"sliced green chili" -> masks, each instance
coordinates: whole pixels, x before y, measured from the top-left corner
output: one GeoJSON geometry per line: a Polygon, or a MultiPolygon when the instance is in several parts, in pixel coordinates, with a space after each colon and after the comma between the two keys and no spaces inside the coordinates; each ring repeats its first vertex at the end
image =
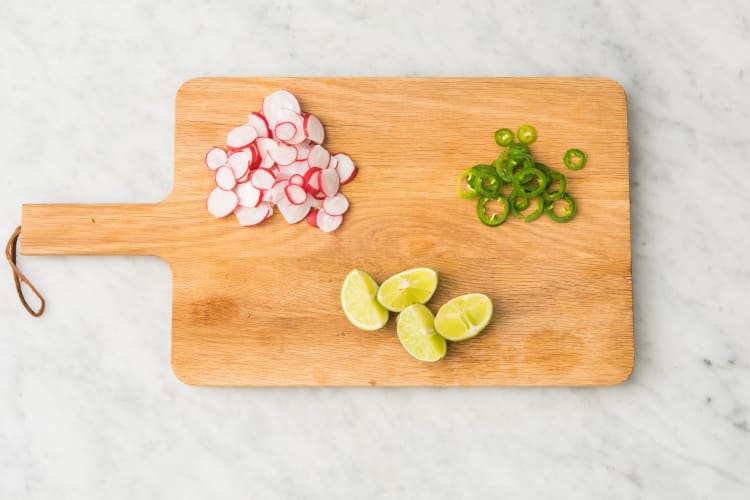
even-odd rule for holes
{"type": "Polygon", "coordinates": [[[477,214],[481,222],[488,226],[499,226],[506,220],[509,212],[509,203],[507,199],[502,196],[498,198],[483,197],[478,200],[477,207],[477,214]],[[490,216],[487,214],[485,205],[492,200],[497,201],[503,205],[503,212],[499,214],[493,212],[490,216]]]}
{"type": "Polygon", "coordinates": [[[550,201],[545,204],[544,209],[548,216],[553,220],[560,223],[567,222],[574,217],[576,210],[576,206],[573,198],[566,192],[560,199],[559,201],[565,201],[568,205],[562,215],[555,214],[555,201],[550,201]]]}
{"type": "Polygon", "coordinates": [[[530,205],[530,201],[528,197],[521,196],[514,189],[508,197],[510,209],[511,213],[517,218],[522,218],[523,216],[522,211],[527,209],[530,205]]]}
{"type": "Polygon", "coordinates": [[[508,145],[508,149],[513,150],[519,150],[525,153],[529,154],[530,152],[528,145],[519,142],[515,142],[508,145]]]}
{"type": "Polygon", "coordinates": [[[507,150],[502,153],[493,161],[492,166],[496,168],[496,172],[501,179],[505,182],[512,182],[512,178],[507,175],[507,163],[509,154],[509,150],[507,150]]]}
{"type": "Polygon", "coordinates": [[[506,177],[513,178],[518,168],[523,169],[534,168],[535,164],[533,158],[527,153],[516,150],[513,150],[508,153],[508,159],[506,163],[506,177]]]}
{"type": "Polygon", "coordinates": [[[544,211],[545,203],[543,196],[536,196],[537,205],[534,211],[525,217],[525,222],[531,222],[539,218],[544,211]]]}
{"type": "Polygon", "coordinates": [[[530,125],[524,124],[519,127],[516,134],[519,142],[523,144],[527,145],[531,144],[535,142],[537,138],[537,132],[535,128],[530,125]]]}
{"type": "Polygon", "coordinates": [[[587,157],[585,153],[578,149],[574,148],[566,151],[563,160],[564,165],[571,170],[579,170],[584,167],[586,163],[587,157]]]}
{"type": "Polygon", "coordinates": [[[523,196],[529,198],[535,197],[540,195],[545,191],[547,184],[547,177],[540,169],[533,167],[531,168],[524,168],[514,174],[513,179],[514,191],[516,191],[519,196],[523,196]],[[536,178],[536,186],[531,182],[536,178]]]}
{"type": "Polygon", "coordinates": [[[493,167],[489,165],[475,165],[467,178],[470,187],[479,194],[486,197],[496,197],[499,193],[502,186],[502,181],[493,167]]]}
{"type": "Polygon", "coordinates": [[[496,131],[494,137],[495,137],[495,141],[498,145],[502,147],[506,147],[512,143],[514,139],[513,133],[510,129],[506,128],[501,128],[496,131]]]}
{"type": "Polygon", "coordinates": [[[469,178],[471,177],[472,169],[467,169],[458,176],[458,197],[465,199],[470,199],[477,198],[479,195],[469,183],[469,178]]]}
{"type": "Polygon", "coordinates": [[[556,172],[551,172],[548,176],[548,182],[547,187],[542,194],[547,201],[554,201],[560,199],[565,194],[567,186],[566,178],[564,174],[556,172]],[[555,191],[549,191],[549,189],[552,185],[556,179],[559,183],[559,188],[555,191]]]}

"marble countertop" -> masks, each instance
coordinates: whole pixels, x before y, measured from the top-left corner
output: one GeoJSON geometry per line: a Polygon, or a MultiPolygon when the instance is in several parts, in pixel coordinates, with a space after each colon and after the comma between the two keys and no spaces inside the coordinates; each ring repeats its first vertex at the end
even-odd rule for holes
{"type": "Polygon", "coordinates": [[[50,299],[42,319],[30,318],[17,303],[8,270],[0,274],[0,499],[53,498],[254,498],[447,498],[750,499],[750,258],[750,134],[750,9],[746,2],[551,2],[410,2],[277,2],[219,1],[49,2],[5,0],[0,19],[0,144],[1,148],[0,233],[8,235],[19,222],[22,202],[146,202],[162,200],[172,188],[173,95],[183,80],[200,75],[609,76],[623,83],[629,103],[636,350],[636,367],[628,383],[606,388],[225,389],[185,387],[175,379],[169,365],[171,283],[168,265],[156,258],[92,257],[22,257],[22,266],[50,299]]]}

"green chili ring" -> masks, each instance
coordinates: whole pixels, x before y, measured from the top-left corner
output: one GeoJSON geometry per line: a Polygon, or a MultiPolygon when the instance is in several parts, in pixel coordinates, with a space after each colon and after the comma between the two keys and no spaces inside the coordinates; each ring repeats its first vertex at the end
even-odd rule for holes
{"type": "Polygon", "coordinates": [[[522,218],[523,216],[522,211],[527,209],[530,205],[530,200],[528,197],[520,196],[514,189],[508,197],[510,209],[511,213],[517,218],[522,218]]]}
{"type": "Polygon", "coordinates": [[[506,128],[501,128],[495,132],[494,137],[495,137],[495,141],[498,145],[502,147],[506,147],[512,143],[513,143],[514,137],[513,133],[510,129],[506,128]]]}
{"type": "Polygon", "coordinates": [[[458,196],[463,199],[470,199],[477,198],[479,195],[470,184],[469,180],[472,175],[472,169],[467,169],[467,170],[458,175],[458,196]]]}
{"type": "Polygon", "coordinates": [[[574,217],[576,210],[576,206],[572,197],[567,192],[559,199],[567,203],[567,207],[563,215],[557,215],[554,211],[554,201],[551,201],[545,204],[544,210],[552,220],[562,223],[567,222],[574,217]]]}
{"type": "Polygon", "coordinates": [[[509,150],[507,163],[506,164],[506,177],[512,179],[515,175],[517,166],[523,169],[535,168],[535,164],[533,158],[528,154],[517,150],[511,151],[509,150]]]}
{"type": "Polygon", "coordinates": [[[542,195],[536,197],[537,202],[537,206],[533,212],[525,217],[525,222],[531,222],[537,219],[541,216],[544,211],[545,205],[545,201],[542,195]]]}
{"type": "Polygon", "coordinates": [[[516,134],[519,142],[523,144],[527,145],[531,144],[535,142],[537,138],[537,133],[536,128],[530,125],[524,124],[519,127],[516,134]]]}
{"type": "Polygon", "coordinates": [[[476,165],[470,169],[470,173],[468,177],[469,186],[476,192],[483,196],[492,198],[498,195],[502,186],[502,182],[494,168],[489,165],[476,165]]]}
{"type": "Polygon", "coordinates": [[[531,198],[541,195],[545,190],[547,186],[547,178],[542,170],[534,167],[532,168],[525,168],[514,174],[513,179],[514,190],[520,196],[531,198]],[[531,180],[531,176],[536,177],[537,181],[537,185],[530,190],[527,189],[527,185],[531,180]]]}
{"type": "Polygon", "coordinates": [[[488,226],[493,227],[501,225],[507,218],[510,209],[508,200],[504,197],[496,198],[483,197],[478,200],[477,207],[477,213],[478,217],[482,223],[488,226]],[[490,216],[488,216],[485,210],[485,204],[491,200],[495,200],[501,203],[504,208],[503,213],[499,215],[494,213],[490,216]]]}
{"type": "Polygon", "coordinates": [[[558,200],[563,197],[566,192],[567,184],[565,175],[561,173],[555,172],[551,172],[548,176],[548,184],[546,189],[542,194],[546,201],[553,201],[558,200]],[[550,192],[547,190],[552,184],[554,180],[559,180],[559,187],[557,191],[550,192]]]}
{"type": "Polygon", "coordinates": [[[530,152],[528,145],[519,142],[515,142],[508,145],[508,149],[510,150],[514,150],[523,152],[529,154],[530,152]]]}
{"type": "Polygon", "coordinates": [[[508,154],[508,149],[502,153],[492,162],[492,166],[495,167],[496,172],[502,181],[507,182],[512,182],[512,178],[507,176],[506,170],[507,166],[508,154]]]}
{"type": "Polygon", "coordinates": [[[582,151],[575,148],[573,148],[566,151],[563,160],[564,164],[568,169],[573,170],[579,170],[585,166],[587,158],[586,154],[582,151]],[[575,159],[579,160],[575,163],[573,163],[574,158],[575,159]]]}

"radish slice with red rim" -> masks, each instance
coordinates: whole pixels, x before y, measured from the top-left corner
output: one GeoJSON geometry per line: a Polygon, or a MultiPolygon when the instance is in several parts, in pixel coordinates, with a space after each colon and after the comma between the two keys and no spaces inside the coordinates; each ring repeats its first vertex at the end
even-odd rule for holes
{"type": "Polygon", "coordinates": [[[323,169],[327,168],[330,160],[330,153],[326,149],[319,145],[315,145],[317,146],[312,147],[309,153],[308,159],[308,163],[310,167],[317,167],[323,169]]]}
{"type": "Polygon", "coordinates": [[[239,223],[243,226],[254,226],[267,219],[270,209],[270,205],[266,203],[262,203],[256,207],[239,206],[234,212],[239,223]]]}
{"type": "Polygon", "coordinates": [[[321,209],[323,205],[323,199],[319,199],[317,198],[313,195],[312,195],[308,197],[311,208],[317,209],[321,209]]]}
{"type": "Polygon", "coordinates": [[[269,190],[271,194],[270,199],[273,203],[277,203],[286,197],[285,189],[289,184],[288,180],[283,180],[275,182],[270,190],[269,190]]]}
{"type": "Polygon", "coordinates": [[[320,179],[321,192],[327,197],[332,197],[337,194],[340,186],[340,180],[336,171],[332,169],[328,169],[321,172],[321,181],[320,179]]]}
{"type": "Polygon", "coordinates": [[[308,159],[309,153],[313,145],[308,141],[304,141],[294,146],[297,150],[297,155],[296,159],[299,161],[308,159]]]}
{"type": "Polygon", "coordinates": [[[333,169],[337,168],[338,163],[338,159],[336,158],[337,157],[331,156],[329,162],[327,166],[327,169],[333,169]]]}
{"type": "Polygon", "coordinates": [[[277,124],[274,131],[274,136],[278,139],[282,141],[287,142],[291,141],[296,135],[297,131],[297,126],[293,123],[288,121],[284,121],[277,124]]]}
{"type": "Polygon", "coordinates": [[[205,161],[206,164],[209,169],[214,170],[218,169],[222,165],[226,164],[228,158],[227,153],[223,149],[218,147],[214,147],[206,154],[205,161]]]}
{"type": "Polygon", "coordinates": [[[227,140],[227,145],[230,149],[239,150],[249,146],[257,137],[257,132],[254,128],[247,125],[243,125],[235,128],[228,133],[227,140]]]}
{"type": "Polygon", "coordinates": [[[290,184],[285,187],[285,194],[288,200],[294,205],[301,205],[307,201],[307,193],[301,186],[294,184],[290,184]]]}
{"type": "Polygon", "coordinates": [[[248,125],[255,129],[259,138],[266,138],[271,136],[270,129],[266,120],[260,113],[254,112],[248,115],[248,125]]]}
{"type": "Polygon", "coordinates": [[[325,201],[326,195],[321,191],[319,191],[311,194],[317,200],[322,202],[324,199],[325,201]]]}
{"type": "Polygon", "coordinates": [[[275,204],[288,224],[294,224],[299,222],[305,218],[309,212],[310,206],[307,201],[299,205],[294,205],[285,196],[275,204]]]}
{"type": "Polygon", "coordinates": [[[313,193],[320,191],[320,175],[321,169],[317,167],[313,167],[308,169],[303,178],[304,182],[304,186],[307,191],[313,193]]]}
{"type": "Polygon", "coordinates": [[[345,184],[351,181],[356,175],[357,169],[353,162],[349,156],[343,153],[338,153],[333,156],[337,159],[337,164],[336,168],[338,172],[341,185],[345,184]]]}
{"type": "Polygon", "coordinates": [[[232,213],[238,205],[238,196],[232,191],[227,191],[218,187],[212,190],[207,199],[207,209],[215,218],[222,218],[232,213]]]}
{"type": "Polygon", "coordinates": [[[301,110],[298,102],[295,96],[286,90],[279,90],[270,94],[263,99],[262,108],[263,114],[271,129],[274,129],[277,123],[283,120],[284,115],[283,111],[292,111],[299,114],[301,110]]]}
{"type": "Polygon", "coordinates": [[[251,207],[256,207],[262,202],[263,192],[248,182],[237,186],[235,191],[238,196],[240,206],[251,207]]]}
{"type": "Polygon", "coordinates": [[[222,166],[217,169],[215,176],[215,181],[218,187],[224,190],[229,190],[233,189],[236,184],[236,179],[233,171],[230,167],[226,166],[222,166]]]}
{"type": "Polygon", "coordinates": [[[318,227],[317,222],[317,217],[318,209],[316,208],[312,208],[306,218],[306,222],[311,226],[316,228],[318,227]]]}
{"type": "Polygon", "coordinates": [[[323,144],[325,136],[324,128],[320,120],[315,115],[309,114],[305,114],[303,125],[305,136],[313,142],[317,144],[323,144]]]}
{"type": "Polygon", "coordinates": [[[274,161],[281,166],[286,166],[290,165],[296,161],[296,148],[293,146],[281,143],[280,142],[275,150],[270,150],[269,154],[274,161]]]}
{"type": "Polygon", "coordinates": [[[254,186],[259,189],[270,189],[273,185],[275,181],[275,177],[272,171],[268,169],[264,168],[257,168],[253,173],[251,177],[250,183],[254,186]]]}
{"type": "Polygon", "coordinates": [[[350,204],[347,198],[341,193],[337,193],[336,195],[332,197],[326,198],[323,202],[322,208],[330,215],[343,215],[348,209],[350,204]]]}
{"type": "Polygon", "coordinates": [[[290,184],[294,184],[303,187],[305,183],[303,176],[299,174],[294,174],[289,178],[290,184]]]}
{"type": "Polygon", "coordinates": [[[343,221],[343,215],[331,215],[323,210],[319,210],[317,215],[317,219],[316,221],[318,226],[322,231],[327,233],[334,231],[339,228],[343,221]]]}
{"type": "Polygon", "coordinates": [[[250,169],[254,169],[259,167],[262,159],[259,152],[257,144],[254,142],[249,146],[248,150],[251,154],[252,157],[250,163],[250,169]]]}
{"type": "Polygon", "coordinates": [[[250,167],[252,160],[252,153],[248,150],[244,150],[242,151],[236,152],[229,157],[228,162],[229,165],[233,171],[236,179],[240,179],[246,174],[250,167]]]}
{"type": "Polygon", "coordinates": [[[236,180],[237,185],[246,183],[249,181],[252,174],[253,170],[248,169],[248,171],[240,178],[236,180]]]}
{"type": "Polygon", "coordinates": [[[260,167],[268,168],[272,166],[275,162],[275,161],[270,153],[278,148],[278,143],[274,139],[266,138],[260,138],[256,140],[256,144],[261,158],[260,167]]]}

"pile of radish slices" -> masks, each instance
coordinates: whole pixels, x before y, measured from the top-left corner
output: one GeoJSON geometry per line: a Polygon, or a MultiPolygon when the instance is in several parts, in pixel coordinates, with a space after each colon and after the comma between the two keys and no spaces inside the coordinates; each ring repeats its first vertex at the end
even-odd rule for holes
{"type": "Polygon", "coordinates": [[[305,219],[311,225],[327,233],[339,229],[350,203],[339,188],[353,179],[359,171],[349,156],[343,153],[331,154],[322,145],[326,134],[321,122],[314,114],[302,113],[296,97],[286,90],[279,90],[264,98],[261,112],[250,113],[246,124],[236,127],[227,134],[227,148],[214,147],[206,154],[205,163],[214,174],[217,187],[208,195],[207,210],[218,219],[234,213],[241,226],[254,226],[271,217],[275,206],[290,225],[305,219]]]}

